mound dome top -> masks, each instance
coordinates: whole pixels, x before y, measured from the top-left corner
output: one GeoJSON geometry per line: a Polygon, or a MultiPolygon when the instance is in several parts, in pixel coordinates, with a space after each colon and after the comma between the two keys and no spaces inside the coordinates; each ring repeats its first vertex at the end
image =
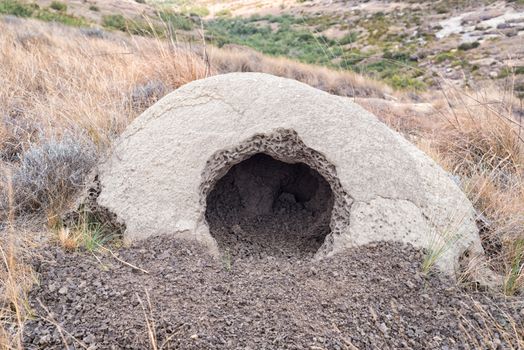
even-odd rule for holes
{"type": "MultiPolygon", "coordinates": [[[[112,154],[99,165],[100,194],[96,200],[98,206],[111,211],[126,228],[126,239],[138,239],[158,234],[185,234],[210,242],[216,249],[215,240],[206,217],[208,198],[221,178],[229,178],[227,185],[235,195],[240,209],[253,208],[253,198],[264,196],[269,202],[265,204],[263,215],[271,215],[282,198],[291,203],[289,207],[305,210],[314,217],[328,216],[328,233],[316,254],[320,256],[339,251],[347,247],[380,240],[400,241],[431,249],[446,248],[439,265],[444,271],[453,272],[463,251],[482,253],[473,208],[462,192],[432,160],[398,134],[388,128],[371,114],[347,98],[334,96],[295,81],[258,73],[231,73],[192,82],[166,96],[136,119],[117,140],[112,154]],[[273,172],[259,173],[263,167],[248,164],[232,171],[234,166],[252,159],[264,159],[256,154],[262,154],[285,164],[304,164],[304,175],[283,165],[273,172]],[[304,183],[310,176],[329,186],[305,186],[288,196],[290,170],[296,183],[304,183]],[[332,197],[321,205],[313,201],[332,197]],[[279,173],[280,178],[273,180],[270,175],[279,173]],[[301,196],[308,200],[300,203],[301,196]]],[[[246,229],[239,223],[224,228],[234,235],[246,229]]]]}

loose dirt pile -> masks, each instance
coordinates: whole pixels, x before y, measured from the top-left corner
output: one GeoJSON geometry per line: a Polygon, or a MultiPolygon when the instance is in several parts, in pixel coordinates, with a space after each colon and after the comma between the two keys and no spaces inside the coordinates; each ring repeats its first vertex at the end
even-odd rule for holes
{"type": "Polygon", "coordinates": [[[175,240],[168,236],[153,237],[117,252],[121,259],[148,271],[147,273],[132,268],[107,255],[63,252],[60,248],[49,248],[37,266],[41,283],[31,292],[30,301],[36,317],[25,326],[25,345],[27,349],[63,349],[65,341],[71,348],[82,348],[72,337],[91,349],[149,349],[153,340],[160,349],[358,349],[416,348],[420,349],[508,348],[503,331],[513,332],[513,326],[522,327],[522,301],[506,301],[481,293],[466,294],[445,278],[437,275],[427,279],[420,274],[422,253],[409,246],[382,243],[363,246],[318,262],[308,259],[267,256],[259,259],[225,256],[220,260],[213,259],[204,248],[192,242],[175,240]],[[516,319],[519,325],[512,324],[508,317],[516,319]]]}

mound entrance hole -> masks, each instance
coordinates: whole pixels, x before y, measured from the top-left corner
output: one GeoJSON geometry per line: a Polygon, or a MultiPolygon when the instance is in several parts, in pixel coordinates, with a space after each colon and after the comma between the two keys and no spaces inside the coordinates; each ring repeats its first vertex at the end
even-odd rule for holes
{"type": "Polygon", "coordinates": [[[217,182],[207,198],[206,217],[211,234],[217,242],[219,249],[234,256],[251,256],[255,257],[268,256],[313,256],[323,244],[326,237],[330,232],[330,222],[334,199],[333,193],[328,183],[319,173],[303,163],[286,163],[275,159],[265,153],[258,153],[235,165],[217,182]]]}
{"type": "Polygon", "coordinates": [[[336,239],[340,234],[349,230],[351,205],[354,199],[346,192],[338,178],[335,165],[328,160],[325,155],[307,146],[293,129],[277,128],[270,132],[256,134],[234,146],[217,151],[208,160],[201,174],[200,193],[200,203],[207,228],[222,252],[228,252],[232,255],[255,256],[295,256],[326,255],[335,249],[336,239]],[[239,190],[239,184],[245,189],[239,190]]]}

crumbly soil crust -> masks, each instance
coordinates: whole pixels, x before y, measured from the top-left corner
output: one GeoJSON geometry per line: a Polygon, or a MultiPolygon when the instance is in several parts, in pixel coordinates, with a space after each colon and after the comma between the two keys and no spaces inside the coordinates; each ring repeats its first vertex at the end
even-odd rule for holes
{"type": "Polygon", "coordinates": [[[426,278],[420,272],[423,253],[410,246],[387,243],[380,243],[359,247],[319,261],[304,257],[238,255],[234,256],[224,254],[219,260],[210,256],[205,248],[193,241],[175,240],[170,235],[150,238],[116,252],[120,259],[147,271],[146,273],[122,263],[109,254],[80,252],[66,253],[58,247],[47,247],[36,265],[41,280],[30,293],[30,305],[34,312],[34,318],[26,323],[24,330],[25,349],[79,349],[85,347],[92,349],[150,349],[153,340],[159,349],[358,349],[438,349],[509,348],[508,341],[494,325],[511,332],[512,326],[507,315],[517,320],[517,329],[523,329],[523,299],[503,299],[491,294],[476,292],[467,293],[445,277],[436,275],[426,278]]]}

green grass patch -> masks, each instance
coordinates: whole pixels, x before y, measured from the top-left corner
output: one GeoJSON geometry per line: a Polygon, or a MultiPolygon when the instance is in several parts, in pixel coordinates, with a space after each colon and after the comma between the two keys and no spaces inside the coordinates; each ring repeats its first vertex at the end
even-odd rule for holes
{"type": "MultiPolygon", "coordinates": [[[[306,63],[336,66],[332,60],[343,57],[344,51],[336,40],[329,39],[324,36],[317,34],[305,29],[295,27],[298,19],[288,15],[282,16],[267,16],[263,17],[255,16],[247,19],[241,18],[221,18],[208,22],[206,28],[206,33],[209,39],[218,46],[222,46],[226,44],[235,44],[247,46],[268,55],[289,57],[306,63]],[[273,29],[268,23],[278,23],[277,29],[273,29]]],[[[354,34],[345,40],[351,40],[355,38],[354,34]]]]}
{"type": "Polygon", "coordinates": [[[524,239],[519,239],[515,241],[513,249],[513,256],[504,283],[504,291],[506,295],[514,295],[518,291],[519,287],[519,280],[522,276],[521,275],[521,270],[524,263],[524,239]]]}
{"type": "Polygon", "coordinates": [[[71,15],[61,12],[53,12],[46,10],[38,10],[33,17],[37,19],[49,22],[56,22],[71,26],[76,26],[78,27],[83,26],[87,26],[90,24],[85,19],[71,15]]]}
{"type": "Polygon", "coordinates": [[[217,17],[231,17],[232,15],[232,13],[230,9],[223,9],[219,11],[214,15],[217,17]]]}
{"type": "Polygon", "coordinates": [[[414,90],[419,91],[427,88],[426,84],[422,81],[417,79],[422,73],[416,66],[414,63],[409,61],[409,54],[406,52],[386,52],[381,60],[368,64],[358,66],[358,71],[367,74],[384,81],[396,89],[403,90],[414,90]]]}
{"type": "Polygon", "coordinates": [[[481,44],[477,41],[473,42],[469,42],[463,43],[458,46],[458,50],[465,51],[472,50],[470,49],[478,48],[480,45],[481,44]]]}
{"type": "Polygon", "coordinates": [[[378,12],[369,19],[363,19],[358,22],[358,25],[362,26],[367,30],[369,34],[367,39],[369,44],[376,45],[383,45],[384,41],[383,38],[388,32],[391,26],[390,19],[385,16],[383,12],[378,12]]]}
{"type": "MultiPolygon", "coordinates": [[[[53,8],[41,8],[35,3],[27,3],[15,0],[5,0],[0,3],[0,14],[6,14],[15,16],[28,18],[29,17],[49,22],[56,22],[72,26],[85,26],[90,23],[84,18],[65,13],[65,10],[50,10],[53,8]]],[[[55,7],[62,9],[65,8],[57,4],[60,2],[56,2],[55,7]]],[[[54,1],[51,5],[55,3],[54,1]]]]}
{"type": "Polygon", "coordinates": [[[161,37],[165,35],[165,30],[164,28],[142,19],[128,19],[121,15],[106,15],[102,17],[102,24],[105,28],[117,30],[130,33],[134,35],[149,36],[157,36],[161,37]]]}
{"type": "Polygon", "coordinates": [[[175,30],[182,30],[187,31],[191,30],[195,27],[195,23],[187,16],[183,14],[170,11],[162,11],[160,15],[161,20],[165,22],[170,27],[175,30]]]}
{"type": "Polygon", "coordinates": [[[31,17],[35,11],[39,10],[39,6],[35,4],[30,4],[22,3],[18,1],[14,0],[5,0],[0,3],[0,14],[6,14],[15,16],[20,17],[31,17]]]}
{"type": "Polygon", "coordinates": [[[456,53],[450,51],[446,51],[440,53],[435,56],[434,61],[437,63],[442,63],[446,61],[453,61],[455,60],[457,56],[456,53]]]}
{"type": "Polygon", "coordinates": [[[49,7],[54,10],[58,11],[62,11],[63,12],[67,11],[67,5],[64,3],[60,1],[52,1],[49,7]]]}
{"type": "MultiPolygon", "coordinates": [[[[403,51],[385,51],[383,60],[372,63],[364,63],[368,55],[363,55],[360,51],[344,46],[360,39],[357,32],[349,32],[342,38],[338,40],[328,38],[312,30],[309,26],[321,25],[323,21],[329,20],[322,16],[311,18],[300,18],[289,15],[275,16],[254,16],[248,18],[218,18],[208,22],[206,28],[206,35],[209,41],[219,46],[234,44],[250,47],[267,55],[288,57],[303,62],[364,73],[385,81],[397,89],[421,90],[426,88],[426,84],[417,78],[421,73],[416,68],[416,63],[409,60],[410,55],[415,49],[407,49],[403,51]]],[[[371,18],[373,23],[378,22],[383,24],[379,34],[375,33],[377,38],[387,33],[387,22],[382,13],[371,18]]]]}
{"type": "Polygon", "coordinates": [[[126,24],[126,20],[123,15],[117,14],[119,15],[104,15],[102,18],[102,25],[107,28],[112,29],[120,30],[125,32],[127,28],[126,24]]]}
{"type": "Polygon", "coordinates": [[[195,15],[201,17],[205,17],[209,15],[210,14],[209,10],[205,7],[201,6],[191,6],[193,7],[185,8],[183,9],[182,13],[189,15],[195,15]]]}
{"type": "Polygon", "coordinates": [[[342,37],[342,38],[338,40],[338,43],[341,45],[345,45],[349,44],[354,43],[358,40],[358,33],[356,32],[350,32],[342,37]]]}

